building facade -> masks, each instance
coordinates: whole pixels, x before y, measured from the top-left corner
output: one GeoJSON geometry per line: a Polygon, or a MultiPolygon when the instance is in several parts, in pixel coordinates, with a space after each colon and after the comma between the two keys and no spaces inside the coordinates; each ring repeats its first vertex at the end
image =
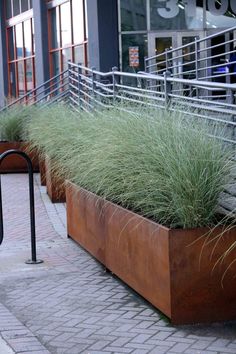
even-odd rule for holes
{"type": "MultiPolygon", "coordinates": [[[[144,69],[144,56],[152,56],[162,52],[167,48],[177,47],[192,42],[196,37],[201,38],[228,28],[236,26],[236,0],[230,0],[2,0],[0,4],[0,105],[3,105],[6,97],[18,97],[23,95],[50,78],[66,69],[68,60],[104,71],[108,71],[115,66],[124,71],[134,72],[144,69]]],[[[212,56],[216,57],[219,52],[225,52],[224,43],[229,40],[225,35],[220,35],[212,41],[212,56]]],[[[230,51],[234,44],[232,40],[230,51]]]]}

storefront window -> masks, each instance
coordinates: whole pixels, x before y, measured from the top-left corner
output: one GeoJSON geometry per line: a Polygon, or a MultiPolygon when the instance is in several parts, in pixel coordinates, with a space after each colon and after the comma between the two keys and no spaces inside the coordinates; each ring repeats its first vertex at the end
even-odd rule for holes
{"type": "Polygon", "coordinates": [[[145,30],[147,29],[146,10],[146,0],[121,0],[120,4],[121,6],[121,27],[122,31],[132,31],[145,30]]]}
{"type": "Polygon", "coordinates": [[[84,12],[85,12],[84,4],[84,0],[70,0],[49,10],[49,26],[51,26],[48,33],[51,33],[50,46],[50,64],[51,76],[56,75],[66,69],[68,64],[68,60],[75,61],[75,62],[79,59],[82,64],[86,64],[86,45],[87,41],[86,36],[84,12]]]}
{"type": "Polygon", "coordinates": [[[29,8],[29,1],[27,0],[21,0],[21,12],[24,12],[28,10],[29,8]]]}
{"type": "Polygon", "coordinates": [[[16,45],[17,59],[19,59],[23,57],[24,56],[23,49],[23,34],[22,23],[19,24],[15,26],[16,41],[16,45]]]}
{"type": "Polygon", "coordinates": [[[72,43],[72,39],[71,34],[72,34],[71,21],[71,12],[70,3],[68,2],[60,6],[60,10],[61,26],[61,41],[62,47],[69,45],[72,43]]]}
{"type": "Polygon", "coordinates": [[[32,37],[31,24],[31,20],[28,20],[24,22],[24,40],[25,56],[31,56],[32,54],[32,37]]]}
{"type": "Polygon", "coordinates": [[[33,48],[34,39],[32,28],[33,30],[33,20],[34,19],[30,18],[22,22],[7,28],[8,48],[8,66],[9,88],[9,95],[15,97],[22,96],[35,87],[35,72],[33,48]]]}
{"type": "Polygon", "coordinates": [[[26,79],[26,87],[27,91],[31,91],[34,87],[34,83],[33,70],[33,61],[30,59],[29,59],[25,61],[26,79]]]}
{"type": "Polygon", "coordinates": [[[60,35],[59,18],[59,7],[58,7],[56,8],[55,8],[50,11],[51,17],[51,36],[52,34],[51,41],[51,47],[53,48],[57,48],[61,46],[60,43],[60,35]]]}
{"type": "Polygon", "coordinates": [[[127,72],[131,72],[133,73],[135,72],[144,70],[144,57],[147,56],[147,35],[140,34],[132,35],[125,35],[125,33],[122,37],[122,70],[127,72]]]}
{"type": "Polygon", "coordinates": [[[28,0],[6,0],[6,18],[8,19],[18,15],[23,12],[27,11],[32,8],[32,1],[28,0]]]}
{"type": "Polygon", "coordinates": [[[207,0],[206,15],[206,27],[209,28],[223,28],[232,27],[236,26],[236,1],[234,0],[207,0]]]}
{"type": "Polygon", "coordinates": [[[72,1],[72,6],[73,26],[73,42],[76,43],[80,43],[84,41],[85,37],[84,19],[84,15],[83,2],[82,0],[72,1]],[[77,19],[79,18],[80,20],[78,21],[77,19]]]}
{"type": "Polygon", "coordinates": [[[6,18],[8,19],[12,17],[12,6],[11,1],[7,1],[5,2],[6,6],[6,18]]]}
{"type": "Polygon", "coordinates": [[[83,46],[78,46],[74,48],[74,62],[78,64],[80,64],[84,62],[84,50],[83,46]]]}

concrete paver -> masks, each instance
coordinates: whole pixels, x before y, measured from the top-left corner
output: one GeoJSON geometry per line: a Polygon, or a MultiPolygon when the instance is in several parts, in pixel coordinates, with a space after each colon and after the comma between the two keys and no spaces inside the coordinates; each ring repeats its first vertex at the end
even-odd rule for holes
{"type": "MultiPolygon", "coordinates": [[[[38,257],[45,261],[41,265],[27,265],[23,262],[30,256],[30,232],[27,175],[3,175],[2,178],[5,239],[0,249],[0,333],[5,343],[16,353],[88,354],[109,353],[154,353],[217,354],[236,353],[236,322],[210,325],[176,327],[169,324],[165,317],[115,277],[105,271],[104,267],[95,260],[74,242],[66,237],[65,205],[52,205],[46,195],[45,189],[37,184],[38,176],[36,176],[35,196],[36,202],[36,225],[38,245],[38,257]]],[[[0,354],[9,354],[1,350],[1,337],[0,339],[0,354]]]]}

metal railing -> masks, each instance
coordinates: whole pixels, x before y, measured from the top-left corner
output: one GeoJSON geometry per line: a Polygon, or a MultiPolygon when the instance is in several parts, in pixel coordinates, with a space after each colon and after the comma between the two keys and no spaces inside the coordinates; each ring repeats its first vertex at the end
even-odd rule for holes
{"type": "Polygon", "coordinates": [[[173,49],[168,48],[162,53],[145,59],[145,71],[149,73],[161,75],[168,70],[174,78],[196,79],[200,80],[230,83],[231,77],[236,74],[233,71],[233,66],[236,65],[236,60],[231,57],[235,52],[234,48],[236,44],[235,34],[236,30],[236,26],[206,37],[198,39],[197,36],[194,41],[173,49]]]}
{"type": "Polygon", "coordinates": [[[148,107],[182,111],[185,115],[189,117],[191,125],[191,119],[203,119],[209,122],[220,125],[225,128],[225,133],[224,137],[220,136],[219,138],[230,144],[235,145],[236,127],[236,106],[234,102],[236,93],[236,86],[231,84],[174,78],[167,72],[162,75],[155,75],[144,73],[135,74],[120,72],[115,68],[110,72],[104,73],[69,62],[69,101],[71,106],[76,109],[81,109],[91,113],[102,108],[111,106],[115,102],[123,103],[122,109],[131,110],[136,105],[141,105],[148,107]],[[212,91],[226,92],[222,99],[217,96],[212,96],[212,91]]]}
{"type": "MultiPolygon", "coordinates": [[[[228,83],[224,83],[201,80],[192,80],[181,78],[171,76],[171,73],[167,71],[160,75],[141,72],[137,74],[133,74],[119,71],[115,68],[111,71],[105,73],[70,62],[68,62],[68,69],[45,83],[34,90],[28,96],[30,104],[40,103],[41,105],[50,104],[55,101],[66,100],[73,109],[77,111],[85,111],[92,115],[96,112],[101,112],[103,109],[111,107],[115,104],[118,104],[121,110],[128,111],[136,110],[141,106],[145,109],[158,109],[182,112],[189,121],[189,126],[191,130],[191,121],[196,120],[202,120],[219,128],[219,132],[224,131],[224,134],[216,134],[216,138],[221,139],[235,151],[236,143],[236,85],[228,83]]],[[[230,186],[226,191],[223,206],[225,210],[232,210],[236,208],[236,188],[230,186]]],[[[12,104],[17,104],[21,102],[25,103],[26,95],[12,104]]],[[[11,104],[4,109],[13,105],[11,104]]]]}
{"type": "MultiPolygon", "coordinates": [[[[144,73],[135,74],[120,72],[115,68],[109,72],[103,73],[96,70],[81,66],[73,63],[69,63],[69,103],[73,109],[86,111],[91,114],[95,112],[100,112],[105,108],[112,107],[113,104],[118,103],[121,110],[129,111],[142,106],[147,108],[169,110],[177,110],[185,115],[189,120],[189,126],[191,130],[191,120],[196,119],[203,120],[219,128],[218,132],[225,133],[217,135],[216,137],[223,140],[225,144],[229,144],[235,152],[236,142],[236,107],[235,103],[236,93],[236,85],[207,81],[182,79],[172,77],[167,71],[162,75],[155,75],[144,73]],[[223,95],[212,96],[212,92],[216,93],[217,91],[226,93],[223,95]]],[[[226,189],[221,201],[221,212],[227,213],[236,209],[236,187],[231,185],[226,189]]]]}
{"type": "Polygon", "coordinates": [[[68,95],[68,68],[66,70],[46,81],[32,90],[28,92],[24,95],[16,99],[9,103],[0,110],[0,112],[4,111],[13,106],[19,104],[24,104],[28,105],[41,104],[41,105],[50,104],[56,101],[64,100],[68,95]]]}

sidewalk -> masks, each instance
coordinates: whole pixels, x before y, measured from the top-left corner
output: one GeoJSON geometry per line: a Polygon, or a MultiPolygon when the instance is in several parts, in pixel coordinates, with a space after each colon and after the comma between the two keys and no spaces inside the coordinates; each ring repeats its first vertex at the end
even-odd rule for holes
{"type": "Polygon", "coordinates": [[[30,231],[27,175],[23,174],[15,175],[2,175],[4,222],[5,237],[0,249],[0,354],[22,353],[26,354],[73,354],[128,353],[143,354],[147,353],[223,354],[229,353],[236,354],[236,322],[211,325],[174,327],[155,309],[111,274],[105,272],[104,267],[66,236],[65,205],[51,205],[45,192],[45,188],[39,186],[37,174],[35,179],[36,221],[38,258],[43,259],[45,263],[38,265],[27,265],[23,262],[30,257],[30,231]]]}

